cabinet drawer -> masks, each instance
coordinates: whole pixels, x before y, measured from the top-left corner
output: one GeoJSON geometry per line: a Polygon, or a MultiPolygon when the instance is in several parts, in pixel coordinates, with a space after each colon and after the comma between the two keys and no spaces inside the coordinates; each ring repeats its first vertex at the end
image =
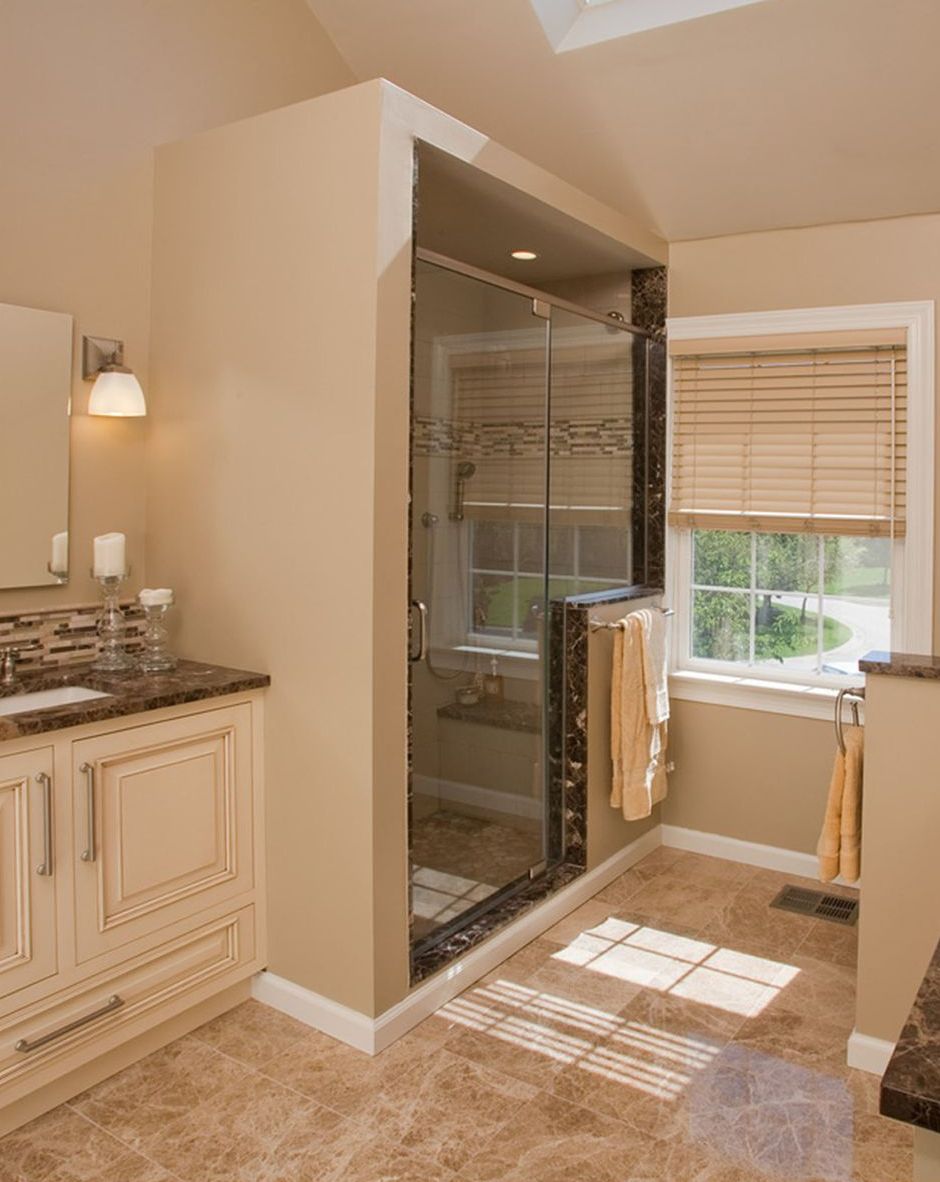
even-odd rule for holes
{"type": "Polygon", "coordinates": [[[80,741],[73,746],[73,791],[76,957],[79,964],[212,906],[233,900],[253,887],[253,807],[251,707],[243,704],[80,741]]]}
{"type": "Polygon", "coordinates": [[[71,991],[70,997],[25,1018],[15,1015],[0,1021],[0,1097],[7,1086],[34,1071],[68,1059],[57,1070],[68,1071],[129,1037],[155,1025],[199,1000],[187,996],[228,973],[233,981],[246,973],[238,968],[250,965],[255,955],[254,909],[249,907],[174,940],[121,969],[71,991]]]}

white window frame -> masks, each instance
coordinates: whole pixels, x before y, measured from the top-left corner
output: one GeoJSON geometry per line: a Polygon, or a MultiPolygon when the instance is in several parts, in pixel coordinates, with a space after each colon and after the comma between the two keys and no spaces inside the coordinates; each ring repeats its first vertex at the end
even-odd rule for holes
{"type": "MultiPolygon", "coordinates": [[[[839,331],[905,329],[907,341],[908,389],[908,447],[906,536],[895,543],[892,559],[892,649],[898,652],[931,653],[933,640],[935,344],[935,301],[914,301],[666,319],[669,340],[695,340],[839,331]]],[[[687,580],[691,559],[690,532],[668,526],[666,544],[666,594],[675,611],[670,657],[670,694],[675,698],[809,717],[830,718],[836,690],[815,677],[812,683],[799,681],[790,675],[762,669],[743,674],[690,668],[680,656],[689,652],[691,597],[687,580]]],[[[667,483],[671,483],[674,398],[672,358],[667,361],[668,446],[667,483]]]]}

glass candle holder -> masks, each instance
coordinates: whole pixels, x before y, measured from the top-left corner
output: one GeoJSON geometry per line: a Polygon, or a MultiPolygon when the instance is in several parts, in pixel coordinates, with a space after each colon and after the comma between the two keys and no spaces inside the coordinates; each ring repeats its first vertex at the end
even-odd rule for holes
{"type": "Polygon", "coordinates": [[[95,671],[108,673],[122,673],[133,669],[134,661],[125,648],[126,620],[119,602],[120,588],[131,572],[127,571],[123,574],[98,576],[94,575],[102,589],[104,602],[98,625],[98,632],[101,642],[99,653],[92,666],[95,671]]]}
{"type": "Polygon", "coordinates": [[[170,604],[163,603],[151,605],[143,605],[146,618],[145,629],[143,635],[143,653],[140,659],[139,666],[144,673],[161,673],[173,670],[177,664],[177,658],[167,650],[168,634],[164,621],[165,614],[170,604]]]}

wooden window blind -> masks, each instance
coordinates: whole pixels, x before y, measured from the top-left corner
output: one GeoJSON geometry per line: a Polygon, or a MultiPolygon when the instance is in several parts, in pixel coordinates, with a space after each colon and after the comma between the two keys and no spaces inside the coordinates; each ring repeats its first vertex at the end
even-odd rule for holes
{"type": "Polygon", "coordinates": [[[907,370],[904,332],[836,333],[774,338],[673,342],[674,400],[672,477],[669,518],[671,525],[686,528],[902,537],[906,518],[907,370]]]}

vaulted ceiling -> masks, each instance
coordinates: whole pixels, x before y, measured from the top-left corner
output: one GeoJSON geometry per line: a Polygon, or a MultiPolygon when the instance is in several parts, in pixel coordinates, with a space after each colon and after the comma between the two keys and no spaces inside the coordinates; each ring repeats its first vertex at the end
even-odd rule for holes
{"type": "Polygon", "coordinates": [[[940,211],[940,0],[769,0],[565,52],[554,50],[530,0],[307,0],[358,78],[386,77],[645,224],[671,241],[772,228],[940,211]]]}

